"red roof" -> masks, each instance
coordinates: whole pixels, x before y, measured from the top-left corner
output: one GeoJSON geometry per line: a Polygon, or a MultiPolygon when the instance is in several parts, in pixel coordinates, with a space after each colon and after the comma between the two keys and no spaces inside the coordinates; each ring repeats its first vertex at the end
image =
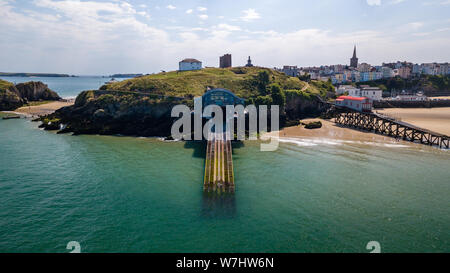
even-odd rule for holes
{"type": "Polygon", "coordinates": [[[359,101],[363,101],[367,99],[366,97],[359,97],[345,96],[341,96],[336,99],[338,100],[348,100],[359,101]]]}

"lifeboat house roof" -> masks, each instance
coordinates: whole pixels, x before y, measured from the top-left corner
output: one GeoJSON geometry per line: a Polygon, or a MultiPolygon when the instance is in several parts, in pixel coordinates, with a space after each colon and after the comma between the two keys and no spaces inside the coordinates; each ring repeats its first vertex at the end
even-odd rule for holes
{"type": "Polygon", "coordinates": [[[238,97],[233,93],[229,90],[221,88],[216,88],[218,89],[213,89],[206,92],[202,97],[203,108],[209,105],[227,106],[225,105],[245,105],[245,100],[238,97]]]}

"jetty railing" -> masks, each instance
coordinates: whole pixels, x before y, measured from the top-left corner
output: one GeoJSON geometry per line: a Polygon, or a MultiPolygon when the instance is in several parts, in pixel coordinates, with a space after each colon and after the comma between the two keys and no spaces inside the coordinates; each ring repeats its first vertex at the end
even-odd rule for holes
{"type": "Polygon", "coordinates": [[[340,125],[380,134],[407,141],[416,142],[427,145],[450,149],[450,137],[445,135],[421,128],[405,122],[403,122],[387,116],[372,112],[368,113],[349,110],[337,109],[335,116],[335,123],[340,125]]]}

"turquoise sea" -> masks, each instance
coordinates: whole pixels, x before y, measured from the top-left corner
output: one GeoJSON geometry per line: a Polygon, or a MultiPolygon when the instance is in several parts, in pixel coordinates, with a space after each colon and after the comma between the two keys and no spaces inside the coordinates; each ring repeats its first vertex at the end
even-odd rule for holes
{"type": "Polygon", "coordinates": [[[0,121],[0,252],[70,252],[65,247],[70,240],[80,242],[82,252],[369,252],[366,248],[368,241],[379,241],[382,252],[450,252],[450,152],[420,145],[343,142],[332,140],[317,140],[285,139],[277,152],[260,152],[258,142],[246,142],[233,146],[236,183],[235,196],[209,197],[202,193],[205,146],[201,143],[165,142],[158,139],[105,136],[82,136],[60,135],[38,129],[38,124],[25,119],[0,121]]]}
{"type": "MultiPolygon", "coordinates": [[[[55,91],[63,98],[75,98],[81,91],[97,89],[107,82],[113,78],[98,76],[91,76],[69,77],[7,77],[1,76],[0,79],[2,79],[16,84],[31,81],[39,81],[43,82],[49,86],[49,88],[55,91]]],[[[118,80],[125,80],[123,79],[115,79],[118,80]]]]}

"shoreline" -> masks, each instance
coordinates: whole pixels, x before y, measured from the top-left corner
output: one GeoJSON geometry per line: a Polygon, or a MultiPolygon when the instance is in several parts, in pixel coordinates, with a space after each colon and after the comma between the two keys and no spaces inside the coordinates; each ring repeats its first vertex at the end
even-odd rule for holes
{"type": "Polygon", "coordinates": [[[301,125],[283,128],[279,133],[280,138],[289,138],[317,140],[319,139],[326,140],[333,140],[343,142],[366,142],[389,143],[410,143],[408,142],[399,141],[394,138],[377,134],[371,132],[367,132],[339,126],[330,120],[326,120],[318,118],[313,119],[305,119],[301,122],[313,122],[318,121],[322,122],[322,128],[314,129],[306,129],[301,125]]]}
{"type": "Polygon", "coordinates": [[[63,99],[65,100],[55,101],[33,106],[24,106],[17,109],[13,111],[2,111],[3,113],[19,115],[32,118],[34,117],[38,117],[43,116],[54,113],[57,110],[61,108],[73,105],[75,101],[74,99],[63,99]]]}

